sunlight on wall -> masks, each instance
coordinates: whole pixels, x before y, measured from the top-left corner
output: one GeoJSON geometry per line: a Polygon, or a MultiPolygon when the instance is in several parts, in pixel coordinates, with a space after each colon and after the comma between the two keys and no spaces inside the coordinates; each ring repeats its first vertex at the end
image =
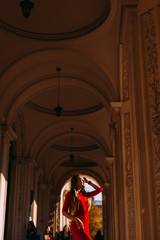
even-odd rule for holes
{"type": "Polygon", "coordinates": [[[4,230],[5,216],[6,200],[7,183],[7,182],[3,174],[1,172],[0,179],[0,206],[3,206],[0,211],[0,239],[3,239],[4,230]]]}
{"type": "Polygon", "coordinates": [[[60,208],[60,227],[61,231],[63,229],[64,225],[68,225],[69,224],[69,220],[62,215],[62,209],[64,201],[64,199],[66,192],[68,192],[70,189],[70,178],[65,184],[62,189],[61,191],[61,195],[60,208]]]}
{"type": "Polygon", "coordinates": [[[35,225],[36,227],[37,225],[37,203],[34,199],[33,201],[33,207],[32,218],[35,225]]]}

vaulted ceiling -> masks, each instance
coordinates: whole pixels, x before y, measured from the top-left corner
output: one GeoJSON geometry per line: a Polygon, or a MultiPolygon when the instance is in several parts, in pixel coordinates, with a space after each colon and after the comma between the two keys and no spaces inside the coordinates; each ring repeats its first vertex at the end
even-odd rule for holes
{"type": "Polygon", "coordinates": [[[31,1],[35,4],[28,18],[23,17],[19,1],[11,1],[7,0],[0,4],[0,24],[1,28],[0,35],[3,47],[1,50],[1,75],[0,104],[1,108],[0,113],[8,124],[19,123],[21,130],[15,129],[19,138],[24,146],[19,151],[19,155],[24,155],[24,157],[34,159],[38,167],[41,168],[47,181],[57,181],[70,175],[74,170],[79,169],[79,171],[89,171],[92,176],[97,176],[99,180],[105,179],[106,156],[112,156],[112,142],[109,125],[112,120],[113,114],[110,103],[119,100],[119,83],[118,55],[120,15],[120,4],[118,0],[85,0],[76,2],[72,0],[67,1],[63,0],[31,1]],[[62,113],[60,117],[56,117],[55,108],[58,103],[58,74],[56,70],[57,67],[61,68],[59,79],[59,102],[62,109],[62,113]],[[71,128],[74,128],[72,136],[72,151],[75,157],[73,161],[70,160],[71,146],[71,128]]]}

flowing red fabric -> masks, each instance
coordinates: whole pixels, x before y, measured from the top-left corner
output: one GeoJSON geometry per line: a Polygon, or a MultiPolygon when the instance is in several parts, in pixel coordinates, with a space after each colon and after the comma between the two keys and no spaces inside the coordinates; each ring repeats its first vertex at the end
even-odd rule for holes
{"type": "MultiPolygon", "coordinates": [[[[80,229],[79,230],[75,221],[73,221],[72,220],[71,225],[70,229],[73,236],[75,240],[92,240],[92,239],[89,234],[89,222],[88,205],[88,201],[87,197],[83,196],[82,193],[79,193],[79,200],[80,198],[79,208],[78,208],[75,216],[77,217],[83,222],[84,226],[84,230],[80,229]]],[[[64,206],[63,204],[62,212],[67,212],[71,203],[71,199],[72,197],[70,192],[68,192],[65,197],[64,206]]],[[[91,198],[103,191],[103,189],[104,188],[100,187],[99,188],[91,192],[87,192],[88,197],[91,198]]]]}

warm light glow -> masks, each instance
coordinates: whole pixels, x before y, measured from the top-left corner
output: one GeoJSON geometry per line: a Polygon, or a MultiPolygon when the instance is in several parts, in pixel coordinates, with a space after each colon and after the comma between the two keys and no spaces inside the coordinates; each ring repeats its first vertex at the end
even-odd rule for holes
{"type": "Polygon", "coordinates": [[[69,220],[62,215],[63,199],[64,201],[63,196],[64,198],[64,193],[65,191],[69,191],[70,189],[70,180],[66,182],[61,191],[61,195],[60,208],[60,229],[63,229],[63,227],[66,223],[68,225],[69,224],[69,220]]]}
{"type": "MultiPolygon", "coordinates": [[[[69,224],[69,220],[65,217],[62,214],[62,207],[63,205],[65,192],[70,191],[70,180],[72,179],[69,179],[64,185],[61,191],[60,209],[60,228],[62,229],[65,224],[69,225],[67,224],[69,224]]],[[[101,201],[101,206],[102,204],[102,193],[99,193],[98,195],[94,197],[94,201],[101,201]]],[[[85,177],[89,180],[98,185],[99,185],[97,181],[96,180],[92,178],[87,175],[82,175],[85,177]]],[[[89,192],[94,190],[93,187],[89,186],[91,185],[85,184],[85,188],[87,192],[88,191],[89,192]]]]}
{"type": "Polygon", "coordinates": [[[6,200],[7,186],[7,182],[3,174],[1,172],[0,179],[0,206],[4,206],[1,208],[0,215],[0,239],[3,239],[4,230],[5,216],[6,200]]]}
{"type": "Polygon", "coordinates": [[[35,225],[36,227],[37,225],[37,210],[38,208],[37,203],[34,199],[33,202],[33,208],[32,215],[32,219],[35,225]]]}

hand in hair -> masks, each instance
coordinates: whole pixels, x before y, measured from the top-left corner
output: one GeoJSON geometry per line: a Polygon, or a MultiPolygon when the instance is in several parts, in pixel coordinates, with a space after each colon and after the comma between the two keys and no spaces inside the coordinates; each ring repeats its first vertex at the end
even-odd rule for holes
{"type": "Polygon", "coordinates": [[[90,181],[85,177],[83,177],[85,183],[88,183],[90,181]]]}

